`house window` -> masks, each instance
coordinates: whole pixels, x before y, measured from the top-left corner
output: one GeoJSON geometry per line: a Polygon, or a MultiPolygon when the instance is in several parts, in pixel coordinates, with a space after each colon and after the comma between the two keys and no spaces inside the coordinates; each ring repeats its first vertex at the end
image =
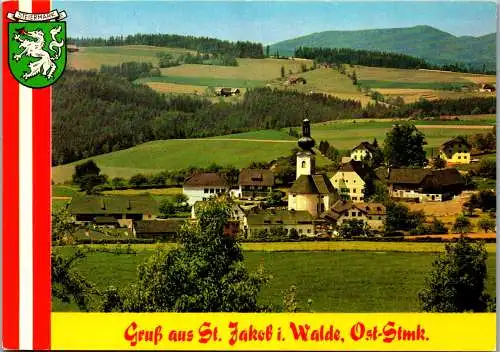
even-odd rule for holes
{"type": "Polygon", "coordinates": [[[352,197],[352,200],[357,200],[357,197],[352,197]]]}
{"type": "Polygon", "coordinates": [[[204,197],[202,199],[203,201],[207,201],[205,200],[208,198],[204,197]]]}
{"type": "Polygon", "coordinates": [[[301,234],[303,231],[304,230],[300,229],[297,231],[301,234]]]}
{"type": "Polygon", "coordinates": [[[208,193],[208,189],[206,187],[204,190],[204,193],[208,193]]]}
{"type": "Polygon", "coordinates": [[[354,187],[353,192],[354,193],[356,193],[356,189],[354,187]]]}
{"type": "Polygon", "coordinates": [[[360,212],[358,212],[358,216],[361,217],[362,215],[362,213],[360,212]]]}
{"type": "Polygon", "coordinates": [[[304,168],[306,167],[306,161],[302,161],[301,167],[304,168]]]}
{"type": "Polygon", "coordinates": [[[354,211],[350,214],[354,217],[355,217],[357,213],[357,212],[354,211]]]}
{"type": "Polygon", "coordinates": [[[356,180],[353,180],[353,183],[356,183],[356,180]]]}
{"type": "Polygon", "coordinates": [[[362,200],[365,198],[361,197],[359,199],[360,201],[364,201],[362,200]]]}
{"type": "Polygon", "coordinates": [[[368,219],[371,220],[372,218],[372,216],[368,216],[368,219]]]}
{"type": "Polygon", "coordinates": [[[210,189],[209,192],[210,193],[214,193],[214,189],[210,189]]]}
{"type": "Polygon", "coordinates": [[[307,233],[311,233],[311,229],[307,229],[307,233]]]}
{"type": "Polygon", "coordinates": [[[378,216],[378,220],[381,220],[383,218],[380,216],[378,216]]]}
{"type": "Polygon", "coordinates": [[[461,159],[461,156],[458,156],[458,159],[461,159]]]}

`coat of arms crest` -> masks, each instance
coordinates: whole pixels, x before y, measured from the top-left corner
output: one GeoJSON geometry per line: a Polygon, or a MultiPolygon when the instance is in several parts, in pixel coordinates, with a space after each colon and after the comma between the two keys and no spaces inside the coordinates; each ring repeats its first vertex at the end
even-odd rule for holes
{"type": "Polygon", "coordinates": [[[65,68],[66,62],[66,23],[60,20],[66,17],[65,11],[60,12],[54,10],[50,12],[41,14],[27,13],[17,11],[15,14],[9,13],[7,17],[15,22],[9,23],[9,66],[13,75],[19,83],[31,88],[42,88],[52,85],[62,74],[65,68]]]}

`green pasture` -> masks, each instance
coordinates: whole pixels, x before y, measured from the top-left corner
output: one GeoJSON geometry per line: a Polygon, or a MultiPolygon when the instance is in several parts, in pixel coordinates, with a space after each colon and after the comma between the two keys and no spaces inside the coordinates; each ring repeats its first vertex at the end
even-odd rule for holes
{"type": "Polygon", "coordinates": [[[175,84],[199,86],[216,87],[248,88],[260,87],[265,85],[264,81],[246,79],[232,78],[206,77],[175,76],[161,76],[159,77],[148,77],[137,79],[134,83],[150,83],[154,82],[161,83],[171,83],[175,84]]]}
{"type": "MultiPolygon", "coordinates": [[[[258,131],[200,139],[170,140],[162,140],[145,143],[128,149],[91,157],[96,162],[103,172],[111,178],[116,177],[129,178],[138,173],[150,174],[168,170],[176,170],[186,168],[191,166],[206,167],[213,163],[224,165],[232,165],[239,168],[248,166],[252,161],[259,162],[266,162],[289,154],[291,150],[296,147],[293,139],[288,136],[288,127],[280,131],[272,130],[258,131]]],[[[326,140],[333,146],[342,151],[350,150],[364,140],[372,141],[375,137],[382,145],[386,134],[396,122],[379,120],[375,121],[350,120],[340,122],[336,121],[325,123],[313,124],[311,129],[313,137],[318,144],[322,140],[326,140]]],[[[462,121],[441,122],[423,121],[416,122],[417,127],[424,125],[436,128],[421,128],[427,139],[426,151],[437,148],[446,140],[459,135],[469,135],[491,130],[493,118],[486,118],[484,122],[474,121],[473,125],[484,125],[484,128],[467,128],[462,121]],[[439,128],[439,124],[446,125],[457,125],[457,128],[439,128]]],[[[59,166],[53,168],[52,176],[54,183],[62,183],[71,180],[75,165],[84,161],[83,160],[59,166]]],[[[317,166],[327,165],[329,161],[317,154],[317,166]]]]}
{"type": "MultiPolygon", "coordinates": [[[[101,169],[102,173],[107,174],[110,178],[117,177],[129,178],[138,173],[152,174],[167,170],[177,170],[192,166],[201,167],[207,167],[213,163],[224,165],[232,165],[240,168],[248,166],[252,161],[259,162],[269,161],[283,155],[288,155],[297,144],[277,141],[262,142],[249,140],[188,139],[190,140],[162,140],[145,143],[128,149],[91,157],[101,169]]],[[[70,180],[76,165],[86,160],[75,162],[53,168],[52,176],[54,183],[60,183],[70,180]]]]}
{"type": "MultiPolygon", "coordinates": [[[[419,312],[417,293],[424,285],[424,277],[431,268],[431,264],[436,257],[436,253],[423,252],[417,253],[406,253],[383,251],[354,251],[274,252],[244,251],[244,260],[250,271],[254,271],[262,264],[265,271],[272,276],[270,283],[261,290],[260,302],[270,304],[279,309],[282,305],[283,291],[293,285],[297,286],[297,298],[300,310],[306,310],[307,300],[312,299],[311,310],[317,312],[419,312]]],[[[132,283],[136,276],[137,266],[146,259],[151,252],[142,252],[130,255],[95,252],[75,265],[76,270],[102,289],[112,285],[121,289],[132,283]]],[[[495,297],[495,254],[490,254],[488,260],[488,290],[495,297]]],[[[69,305],[53,298],[53,311],[74,311],[79,309],[73,304],[69,305]]],[[[53,250],[65,253],[71,252],[72,248],[64,247],[53,250]]]]}
{"type": "Polygon", "coordinates": [[[100,69],[101,65],[118,65],[124,62],[136,61],[137,62],[149,62],[154,65],[158,65],[158,60],[157,53],[170,53],[174,58],[189,52],[194,53],[192,51],[185,49],[137,45],[130,46],[98,47],[81,47],[78,52],[69,53],[68,58],[68,67],[79,69],[100,69]]]}
{"type": "MultiPolygon", "coordinates": [[[[393,126],[398,121],[361,121],[357,120],[356,122],[335,123],[337,122],[314,124],[311,127],[311,133],[316,141],[325,140],[338,149],[343,150],[351,149],[364,140],[372,141],[374,137],[378,139],[379,144],[383,144],[386,134],[393,126]]],[[[485,122],[484,129],[480,128],[468,128],[462,124],[461,128],[439,128],[439,125],[453,125],[455,121],[442,123],[427,121],[419,121],[415,123],[417,127],[422,126],[436,125],[435,128],[425,128],[421,127],[420,130],[425,134],[427,143],[426,148],[429,149],[438,147],[447,139],[460,135],[470,135],[491,130],[491,126],[490,122],[485,122]]]]}
{"type": "Polygon", "coordinates": [[[422,89],[445,90],[453,90],[462,88],[464,86],[469,86],[473,83],[459,82],[418,82],[396,81],[370,80],[359,80],[360,84],[367,87],[372,88],[389,88],[412,89],[422,89]]]}

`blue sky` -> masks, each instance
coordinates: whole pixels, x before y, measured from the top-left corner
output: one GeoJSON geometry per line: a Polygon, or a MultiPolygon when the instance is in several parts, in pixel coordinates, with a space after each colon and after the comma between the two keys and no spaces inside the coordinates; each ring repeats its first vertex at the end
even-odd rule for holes
{"type": "Polygon", "coordinates": [[[68,35],[74,37],[89,37],[133,34],[138,33],[165,33],[215,37],[220,39],[257,41],[266,44],[325,30],[356,30],[361,29],[407,27],[418,25],[429,25],[457,36],[469,35],[478,36],[491,33],[496,31],[496,6],[494,2],[433,1],[403,2],[374,1],[356,2],[297,2],[283,1],[279,2],[235,1],[203,2],[187,1],[113,1],[103,2],[54,0],[53,7],[67,12],[68,35]]]}

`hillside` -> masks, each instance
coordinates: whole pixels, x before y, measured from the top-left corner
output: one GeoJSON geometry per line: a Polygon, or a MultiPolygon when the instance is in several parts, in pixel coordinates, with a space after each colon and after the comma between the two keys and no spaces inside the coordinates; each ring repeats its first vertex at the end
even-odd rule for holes
{"type": "Polygon", "coordinates": [[[278,51],[280,55],[293,55],[295,48],[302,46],[309,47],[347,48],[356,49],[386,51],[406,54],[422,58],[434,64],[450,64],[461,62],[480,68],[484,64],[488,70],[494,70],[496,66],[496,34],[494,33],[479,37],[466,36],[462,37],[457,37],[445,32],[429,26],[414,26],[416,27],[346,31],[328,31],[315,33],[304,36],[283,41],[271,45],[271,53],[278,51]]]}
{"type": "MultiPolygon", "coordinates": [[[[288,135],[288,129],[280,130],[263,130],[208,138],[160,140],[144,143],[128,149],[113,152],[92,157],[104,173],[111,178],[116,177],[129,178],[137,173],[152,174],[167,170],[176,170],[185,169],[191,166],[206,167],[213,163],[225,166],[231,165],[240,168],[248,166],[252,161],[259,162],[267,162],[282,156],[289,155],[290,151],[297,146],[295,140],[288,135]]],[[[359,120],[355,123],[350,120],[331,121],[312,125],[312,133],[317,142],[321,140],[327,140],[334,146],[342,151],[347,151],[363,140],[377,138],[379,143],[383,143],[386,132],[392,128],[394,121],[386,120],[359,120]]],[[[427,151],[438,146],[448,138],[458,135],[469,135],[490,130],[496,118],[490,115],[476,121],[459,121],[434,123],[427,121],[415,122],[418,128],[422,130],[426,136],[427,144],[427,151]]],[[[52,167],[52,178],[55,183],[62,183],[71,180],[75,165],[85,161],[81,160],[73,163],[52,167]]],[[[317,154],[317,166],[323,166],[330,163],[327,159],[317,154]]]]}

